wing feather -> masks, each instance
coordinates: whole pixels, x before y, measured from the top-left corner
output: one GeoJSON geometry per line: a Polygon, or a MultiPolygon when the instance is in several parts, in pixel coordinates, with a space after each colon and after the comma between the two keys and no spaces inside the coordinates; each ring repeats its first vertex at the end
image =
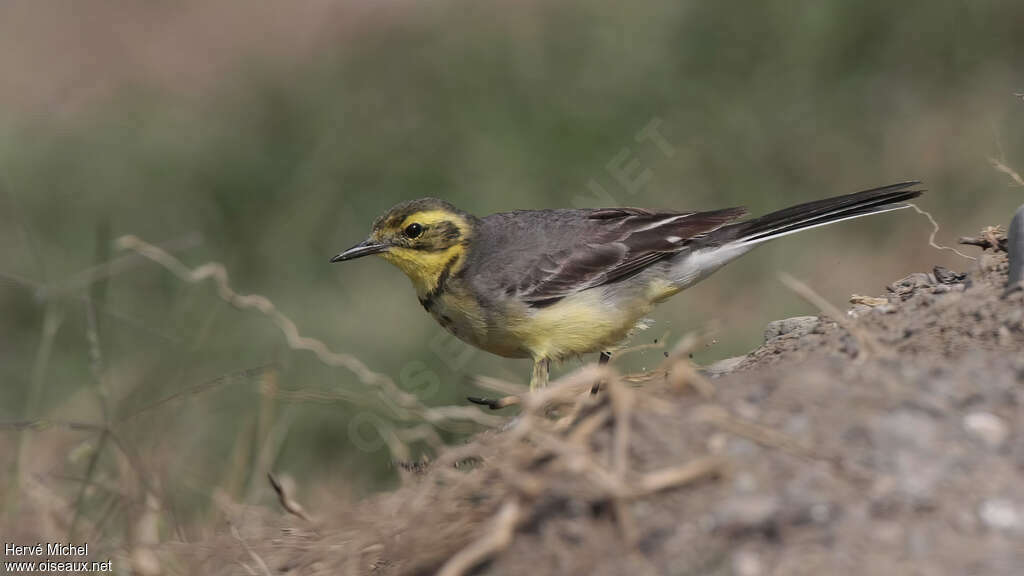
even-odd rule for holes
{"type": "Polygon", "coordinates": [[[744,215],[746,211],[742,208],[730,208],[708,212],[686,213],[656,213],[636,208],[614,208],[589,211],[587,221],[575,245],[544,254],[521,278],[516,291],[519,298],[534,306],[546,306],[574,293],[631,277],[651,265],[686,249],[690,242],[744,215]]]}

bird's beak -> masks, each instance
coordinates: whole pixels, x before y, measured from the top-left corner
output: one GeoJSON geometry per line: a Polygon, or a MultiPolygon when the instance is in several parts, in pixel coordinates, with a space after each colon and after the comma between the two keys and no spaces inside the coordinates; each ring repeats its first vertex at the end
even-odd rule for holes
{"type": "Polygon", "coordinates": [[[369,255],[376,254],[389,250],[389,244],[375,242],[369,238],[331,258],[330,263],[340,262],[354,259],[369,255]]]}

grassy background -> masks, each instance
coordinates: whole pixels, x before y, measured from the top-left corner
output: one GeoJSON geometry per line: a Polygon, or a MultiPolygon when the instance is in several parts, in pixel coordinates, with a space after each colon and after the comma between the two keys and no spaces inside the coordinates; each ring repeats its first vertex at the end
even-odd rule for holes
{"type": "MultiPolygon", "coordinates": [[[[930,192],[920,203],[943,224],[940,243],[1007,219],[1023,195],[988,164],[990,156],[1024,166],[1024,101],[1022,3],[1009,0],[727,2],[563,2],[311,3],[300,8],[269,1],[155,3],[102,1],[82,3],[16,0],[0,12],[0,420],[40,417],[103,421],[103,407],[161,480],[164,503],[184,523],[202,513],[217,488],[241,500],[265,500],[264,469],[285,471],[335,497],[382,488],[395,477],[391,457],[372,430],[390,417],[380,406],[302,397],[341,390],[358,397],[372,395],[352,374],[288,349],[270,321],[222,303],[211,287],[186,285],[152,264],[134,259],[97,279],[81,272],[117,256],[110,241],[124,233],[171,246],[186,263],[223,262],[238,292],[265,294],[307,334],[356,356],[432,405],[463,403],[469,374],[486,374],[525,382],[529,362],[496,358],[453,341],[420,308],[405,277],[379,260],[328,266],[327,258],[364,237],[373,218],[399,200],[438,195],[478,215],[506,209],[618,204],[683,209],[746,205],[756,214],[802,201],[907,179],[922,179],[930,192]],[[649,178],[641,187],[624,186],[609,167],[631,162],[649,178]],[[653,121],[674,150],[670,156],[636,135],[653,121]],[[144,411],[147,406],[206,382],[213,385],[144,411]],[[289,390],[292,397],[270,399],[259,390],[289,390]],[[89,329],[87,298],[98,312],[94,332],[89,329]]],[[[720,320],[719,344],[701,355],[706,361],[755,347],[767,320],[812,311],[775,280],[776,270],[788,270],[837,304],[853,293],[880,293],[886,282],[937,263],[961,269],[968,263],[927,246],[928,222],[908,211],[781,239],[661,307],[641,344],[668,331],[676,336],[720,320]]],[[[78,477],[118,478],[118,460],[92,434],[34,433],[21,466],[75,499],[78,477]]],[[[16,435],[4,432],[5,510],[17,520],[16,435]]],[[[100,510],[112,494],[96,487],[78,500],[86,511],[100,510]]],[[[636,369],[661,356],[656,350],[627,360],[636,369]]]]}

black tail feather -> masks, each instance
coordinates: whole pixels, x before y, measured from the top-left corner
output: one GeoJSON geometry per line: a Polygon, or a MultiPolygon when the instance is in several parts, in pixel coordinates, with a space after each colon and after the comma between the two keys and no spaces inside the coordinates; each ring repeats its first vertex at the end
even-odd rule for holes
{"type": "Polygon", "coordinates": [[[750,220],[730,225],[716,231],[714,240],[719,243],[736,241],[750,243],[755,243],[801,230],[856,217],[905,207],[901,203],[921,195],[923,190],[912,189],[921,182],[909,181],[864,191],[801,204],[781,210],[750,220]]]}

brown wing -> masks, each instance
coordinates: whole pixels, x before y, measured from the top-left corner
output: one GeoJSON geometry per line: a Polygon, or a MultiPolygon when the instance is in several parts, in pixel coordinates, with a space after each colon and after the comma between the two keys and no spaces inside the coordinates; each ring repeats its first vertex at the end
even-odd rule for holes
{"type": "Polygon", "coordinates": [[[518,297],[534,306],[543,307],[574,293],[627,278],[649,266],[686,248],[690,242],[744,215],[746,211],[742,208],[730,208],[708,212],[690,213],[655,213],[635,208],[616,208],[590,211],[578,242],[572,246],[544,255],[519,281],[518,297]]]}

